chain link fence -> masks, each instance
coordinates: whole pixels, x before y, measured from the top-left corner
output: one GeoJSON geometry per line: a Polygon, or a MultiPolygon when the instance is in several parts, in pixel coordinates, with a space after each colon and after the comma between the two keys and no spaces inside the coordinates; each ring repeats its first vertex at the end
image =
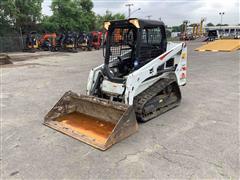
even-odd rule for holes
{"type": "Polygon", "coordinates": [[[14,35],[16,36],[8,36],[0,37],[0,52],[15,52],[22,51],[24,49],[26,41],[26,37],[25,36],[21,37],[22,36],[18,36],[14,35]]]}

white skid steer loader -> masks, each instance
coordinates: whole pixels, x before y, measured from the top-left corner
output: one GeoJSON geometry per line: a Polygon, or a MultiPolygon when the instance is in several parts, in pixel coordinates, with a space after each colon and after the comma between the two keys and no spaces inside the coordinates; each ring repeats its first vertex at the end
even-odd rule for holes
{"type": "Polygon", "coordinates": [[[126,19],[128,20],[109,21],[104,23],[104,27],[107,31],[106,44],[104,50],[105,63],[91,70],[89,76],[87,88],[87,95],[79,95],[70,91],[65,93],[59,101],[46,116],[44,124],[59,131],[93,146],[104,151],[114,144],[136,132],[138,128],[138,121],[145,122],[179,105],[181,99],[180,86],[186,85],[187,51],[186,43],[167,43],[165,29],[165,25],[159,21],[135,19],[126,19]]]}

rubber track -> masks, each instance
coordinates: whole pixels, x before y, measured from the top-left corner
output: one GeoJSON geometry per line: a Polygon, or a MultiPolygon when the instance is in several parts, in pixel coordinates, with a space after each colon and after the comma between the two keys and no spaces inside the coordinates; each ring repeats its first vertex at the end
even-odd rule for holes
{"type": "Polygon", "coordinates": [[[134,98],[134,105],[136,116],[139,121],[145,122],[171,109],[180,104],[181,97],[180,90],[178,89],[177,95],[177,101],[174,102],[169,104],[167,103],[165,107],[159,107],[159,109],[157,111],[153,112],[149,115],[146,115],[143,113],[144,105],[148,102],[154,98],[154,96],[158,96],[158,94],[168,86],[173,83],[177,81],[172,79],[162,78],[164,79],[161,79],[144,91],[138,95],[134,98]]]}

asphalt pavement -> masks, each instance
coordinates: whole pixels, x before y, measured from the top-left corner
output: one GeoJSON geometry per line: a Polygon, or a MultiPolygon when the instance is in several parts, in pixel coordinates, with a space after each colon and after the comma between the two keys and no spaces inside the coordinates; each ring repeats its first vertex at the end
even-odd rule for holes
{"type": "Polygon", "coordinates": [[[43,125],[43,119],[46,114],[67,90],[71,90],[75,92],[85,94],[89,70],[103,62],[102,51],[97,51],[73,53],[56,53],[49,56],[41,56],[37,58],[14,62],[14,65],[1,66],[1,86],[2,90],[1,99],[1,142],[2,153],[1,162],[2,166],[1,171],[3,179],[63,179],[170,179],[200,179],[204,178],[213,179],[239,179],[239,55],[239,51],[231,52],[197,52],[192,50],[200,45],[200,43],[188,43],[188,81],[186,86],[182,87],[182,101],[180,106],[146,123],[141,124],[138,132],[103,152],[43,125]]]}

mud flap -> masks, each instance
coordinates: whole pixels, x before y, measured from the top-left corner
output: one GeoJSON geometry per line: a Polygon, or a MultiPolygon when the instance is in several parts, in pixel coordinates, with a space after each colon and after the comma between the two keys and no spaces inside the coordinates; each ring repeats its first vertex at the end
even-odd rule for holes
{"type": "Polygon", "coordinates": [[[103,99],[98,98],[91,96],[79,95],[70,91],[64,94],[63,96],[45,117],[44,121],[44,125],[48,126],[63,133],[97,148],[103,150],[105,150],[112,146],[112,145],[133,134],[138,130],[138,125],[136,120],[135,113],[133,107],[121,103],[113,102],[103,99]]]}

